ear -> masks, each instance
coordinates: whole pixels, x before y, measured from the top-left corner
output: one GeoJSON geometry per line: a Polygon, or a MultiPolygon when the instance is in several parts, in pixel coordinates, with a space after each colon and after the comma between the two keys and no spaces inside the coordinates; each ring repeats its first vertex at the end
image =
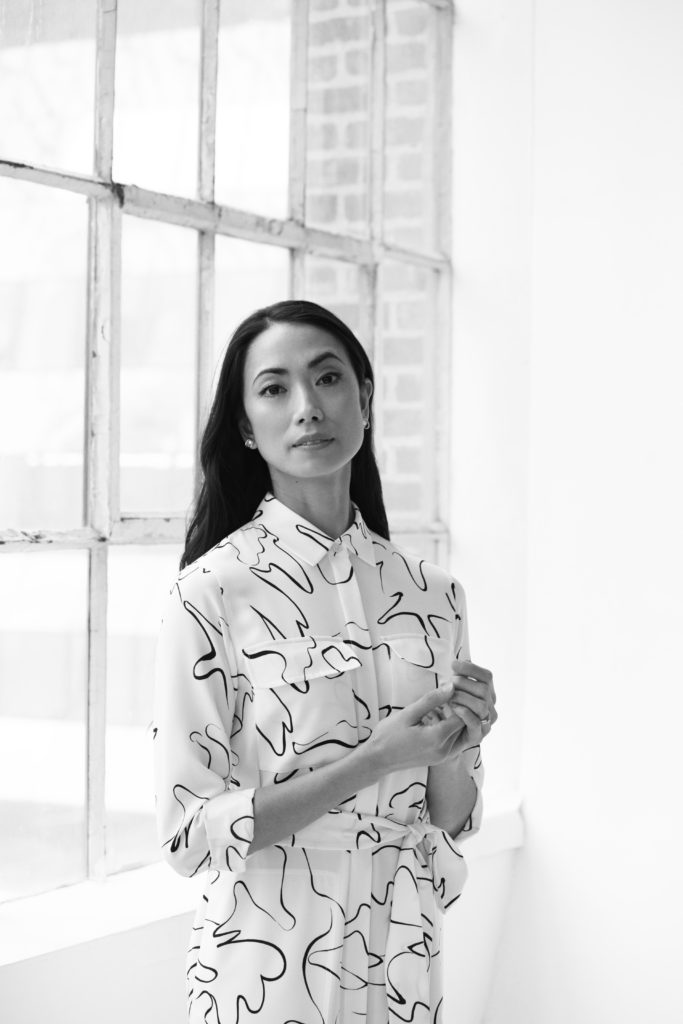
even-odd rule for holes
{"type": "Polygon", "coordinates": [[[238,428],[241,435],[243,442],[248,438],[253,437],[253,432],[249,420],[244,416],[238,421],[238,428]]]}
{"type": "Polygon", "coordinates": [[[359,385],[362,416],[367,420],[369,416],[370,408],[370,401],[373,391],[373,384],[369,378],[365,378],[362,384],[359,385]]]}

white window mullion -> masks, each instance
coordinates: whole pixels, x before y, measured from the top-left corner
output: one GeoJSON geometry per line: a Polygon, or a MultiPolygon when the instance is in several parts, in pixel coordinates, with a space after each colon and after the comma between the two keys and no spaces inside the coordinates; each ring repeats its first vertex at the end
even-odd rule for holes
{"type": "Polygon", "coordinates": [[[447,12],[453,12],[454,8],[453,0],[417,0],[420,2],[437,9],[437,10],[447,12]]]}
{"type": "Polygon", "coordinates": [[[375,449],[380,465],[380,473],[382,469],[380,455],[382,448],[383,432],[383,411],[384,403],[381,391],[384,379],[383,370],[383,333],[384,329],[383,318],[382,283],[382,269],[380,265],[376,267],[373,292],[374,296],[372,310],[373,316],[372,335],[373,339],[372,356],[372,362],[375,386],[379,393],[374,395],[373,410],[373,432],[375,449]]]}
{"type": "Polygon", "coordinates": [[[409,249],[389,243],[384,242],[377,245],[379,259],[388,259],[437,270],[449,265],[449,259],[442,253],[429,253],[409,249]]]}
{"type": "Polygon", "coordinates": [[[436,107],[432,121],[433,129],[429,158],[432,164],[435,193],[432,211],[435,218],[434,245],[450,261],[452,248],[452,219],[451,215],[452,175],[452,148],[451,144],[453,20],[453,12],[450,6],[434,18],[433,36],[432,40],[436,64],[435,99],[436,107]]]}
{"type": "Polygon", "coordinates": [[[112,178],[114,98],[115,86],[115,60],[117,21],[117,0],[97,0],[96,80],[95,89],[95,111],[94,174],[99,178],[109,182],[112,178]]]}
{"type": "MultiPolygon", "coordinates": [[[[219,0],[203,0],[202,6],[198,185],[199,202],[213,205],[215,189],[216,116],[217,102],[218,48],[220,5],[219,0]]],[[[210,398],[213,364],[215,279],[215,232],[210,229],[198,232],[197,311],[196,387],[196,404],[195,427],[196,447],[204,426],[210,398]]],[[[197,457],[195,464],[195,494],[201,485],[201,468],[197,457]]]]}
{"type": "MultiPolygon", "coordinates": [[[[309,0],[293,0],[292,5],[290,76],[290,136],[289,159],[289,219],[302,227],[305,220],[307,141],[308,42],[309,0]]],[[[290,251],[290,297],[302,297],[305,293],[305,256],[303,248],[293,246],[290,251]]]]}
{"type": "Polygon", "coordinates": [[[219,18],[220,6],[219,0],[202,0],[200,86],[199,152],[198,173],[198,194],[201,201],[212,203],[214,199],[216,119],[217,99],[218,49],[219,18]]]}
{"type": "Polygon", "coordinates": [[[0,530],[0,552],[10,553],[22,550],[45,550],[80,549],[89,548],[101,542],[99,534],[94,530],[86,526],[65,530],[25,530],[10,528],[0,530]]]}
{"type": "Polygon", "coordinates": [[[371,120],[369,139],[369,201],[371,238],[381,245],[383,237],[384,163],[385,86],[386,70],[385,45],[386,31],[386,0],[374,0],[372,7],[371,44],[370,112],[371,120]]]}
{"type": "Polygon", "coordinates": [[[290,250],[289,279],[289,294],[290,298],[301,298],[305,297],[305,250],[294,248],[290,250]]]}
{"type": "MultiPolygon", "coordinates": [[[[453,346],[452,285],[453,278],[451,261],[452,241],[451,197],[452,193],[452,96],[453,10],[450,3],[445,10],[439,11],[435,23],[435,36],[433,42],[437,71],[435,94],[436,107],[431,155],[434,165],[435,199],[432,209],[435,220],[434,242],[437,249],[445,254],[448,262],[436,275],[434,303],[434,329],[436,350],[433,366],[435,444],[435,475],[433,487],[433,514],[436,519],[446,521],[450,505],[450,452],[452,351],[453,346]]],[[[437,548],[436,556],[444,566],[448,564],[450,538],[447,533],[445,544],[437,548]]]]}
{"type": "Polygon", "coordinates": [[[32,165],[21,163],[16,163],[9,160],[0,158],[0,176],[12,178],[88,196],[105,197],[112,189],[94,176],[56,170],[38,165],[32,165]]]}
{"type": "MultiPolygon", "coordinates": [[[[196,393],[195,440],[195,448],[197,448],[208,413],[213,372],[214,303],[215,295],[215,235],[211,232],[198,232],[197,303],[196,393]]],[[[201,484],[201,469],[197,455],[195,466],[195,492],[201,484]]]]}
{"type": "MultiPolygon", "coordinates": [[[[89,878],[103,879],[105,875],[105,783],[107,616],[107,546],[114,516],[112,504],[116,489],[113,482],[117,469],[118,439],[118,385],[114,382],[118,336],[117,228],[120,217],[117,196],[111,191],[103,198],[89,198],[88,301],[86,363],[85,520],[102,541],[90,549],[88,583],[88,680],[86,765],[87,837],[87,863],[89,878]]],[[[116,3],[111,0],[98,0],[94,151],[94,172],[97,178],[112,181],[114,68],[116,36],[116,3]]]]}
{"type": "MultiPolygon", "coordinates": [[[[433,405],[435,448],[434,456],[435,470],[432,495],[434,519],[446,522],[450,505],[450,438],[452,395],[452,291],[452,271],[447,269],[435,274],[434,320],[435,349],[432,362],[432,384],[434,397],[433,405]]],[[[439,564],[447,565],[449,550],[437,552],[442,559],[439,564]]],[[[446,546],[450,542],[447,535],[446,546]]]]}
{"type": "Polygon", "coordinates": [[[109,193],[103,199],[89,199],[88,306],[86,349],[86,441],[84,482],[85,522],[105,542],[110,536],[113,522],[118,518],[118,476],[120,408],[119,393],[120,335],[121,227],[121,212],[115,195],[109,193]]]}
{"type": "Polygon", "coordinates": [[[142,545],[159,544],[166,545],[183,543],[185,536],[186,521],[184,516],[170,516],[122,517],[119,522],[114,524],[111,541],[117,545],[126,544],[142,545]]]}
{"type": "Polygon", "coordinates": [[[375,365],[375,354],[378,348],[375,335],[376,315],[376,306],[378,299],[377,290],[378,264],[374,264],[359,267],[359,303],[360,335],[359,339],[365,349],[374,369],[375,365]]]}
{"type": "Polygon", "coordinates": [[[290,65],[290,138],[289,161],[289,218],[302,225],[305,219],[306,162],[307,156],[307,77],[309,0],[292,0],[291,60],[290,65]]]}
{"type": "Polygon", "coordinates": [[[90,879],[103,880],[106,875],[105,802],[105,759],[106,725],[107,593],[108,545],[99,544],[90,550],[88,581],[88,675],[86,773],[87,839],[87,874],[90,879]]]}
{"type": "MultiPolygon", "coordinates": [[[[384,131],[386,92],[385,86],[386,72],[386,0],[374,0],[372,6],[371,39],[370,115],[369,148],[369,211],[370,237],[374,258],[372,273],[368,278],[371,291],[368,314],[369,322],[368,326],[371,338],[371,356],[376,387],[381,388],[383,380],[382,305],[380,292],[381,282],[381,261],[384,255],[383,237],[384,165],[384,131]]],[[[383,401],[380,393],[373,403],[373,430],[376,452],[380,453],[383,434],[383,401]]]]}

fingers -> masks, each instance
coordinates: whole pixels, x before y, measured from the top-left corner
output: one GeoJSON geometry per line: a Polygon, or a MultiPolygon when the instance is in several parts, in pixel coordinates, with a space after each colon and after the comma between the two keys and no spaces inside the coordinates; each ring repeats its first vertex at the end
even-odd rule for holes
{"type": "Polygon", "coordinates": [[[453,679],[456,694],[460,692],[465,692],[470,694],[483,700],[487,699],[490,693],[490,686],[480,681],[471,679],[461,675],[455,675],[453,679]]]}
{"type": "Polygon", "coordinates": [[[476,714],[479,719],[487,718],[489,714],[489,704],[487,700],[464,690],[457,686],[450,701],[450,708],[454,709],[461,705],[466,707],[476,714]]]}
{"type": "Polygon", "coordinates": [[[438,687],[424,695],[417,700],[407,706],[405,710],[408,714],[409,720],[412,724],[416,724],[424,716],[429,712],[436,709],[447,702],[453,695],[453,685],[449,682],[438,687]]]}
{"type": "Polygon", "coordinates": [[[492,718],[495,711],[495,702],[496,698],[491,686],[482,682],[457,675],[454,679],[454,694],[449,704],[449,708],[458,703],[462,703],[477,713],[480,719],[492,718]]]}
{"type": "MultiPolygon", "coordinates": [[[[438,744],[445,745],[466,728],[466,724],[456,708],[453,714],[450,718],[445,718],[433,727],[436,735],[435,737],[438,744]]],[[[476,721],[480,721],[475,714],[476,721]]],[[[469,709],[465,709],[470,715],[469,709]]]]}
{"type": "MultiPolygon", "coordinates": [[[[482,737],[488,734],[495,720],[492,716],[488,723],[483,723],[478,715],[467,707],[459,705],[452,705],[456,715],[464,722],[469,732],[473,734],[480,732],[482,737]]],[[[495,713],[495,708],[492,712],[495,713]]]]}
{"type": "Polygon", "coordinates": [[[439,713],[434,710],[428,712],[422,717],[421,721],[423,725],[436,725],[442,720],[439,713]]]}
{"type": "Polygon", "coordinates": [[[456,658],[451,663],[454,673],[467,676],[488,683],[493,682],[493,675],[489,670],[470,661],[456,658]]]}
{"type": "Polygon", "coordinates": [[[467,676],[481,681],[490,685],[493,683],[493,676],[491,671],[468,660],[454,659],[451,664],[454,674],[467,676]]]}
{"type": "Polygon", "coordinates": [[[467,686],[472,685],[480,687],[485,686],[488,690],[493,701],[496,702],[496,694],[493,682],[493,675],[489,670],[472,662],[461,659],[454,659],[451,664],[454,675],[458,677],[458,685],[465,686],[465,679],[469,680],[467,686]]]}
{"type": "Polygon", "coordinates": [[[451,680],[430,691],[422,697],[406,707],[405,711],[408,715],[410,724],[422,724],[441,729],[443,736],[438,735],[437,740],[445,742],[465,726],[474,733],[477,729],[486,736],[499,716],[490,698],[489,687],[485,684],[468,678],[466,684],[468,688],[451,680]],[[489,719],[484,725],[482,719],[489,719]]]}

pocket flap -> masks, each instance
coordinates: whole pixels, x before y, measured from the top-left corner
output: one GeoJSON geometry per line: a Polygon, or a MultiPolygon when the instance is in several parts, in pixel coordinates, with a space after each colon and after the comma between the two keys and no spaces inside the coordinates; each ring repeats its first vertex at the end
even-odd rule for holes
{"type": "Polygon", "coordinates": [[[393,654],[417,667],[439,673],[444,673],[448,671],[455,654],[451,647],[450,641],[445,638],[431,636],[424,634],[402,634],[404,635],[385,636],[381,638],[390,648],[393,654]]]}
{"type": "Polygon", "coordinates": [[[336,679],[348,671],[361,667],[361,662],[348,642],[338,637],[320,636],[305,636],[280,640],[273,640],[247,647],[243,652],[249,663],[249,672],[252,683],[255,687],[272,687],[284,684],[305,684],[305,690],[309,681],[316,678],[336,679]]]}

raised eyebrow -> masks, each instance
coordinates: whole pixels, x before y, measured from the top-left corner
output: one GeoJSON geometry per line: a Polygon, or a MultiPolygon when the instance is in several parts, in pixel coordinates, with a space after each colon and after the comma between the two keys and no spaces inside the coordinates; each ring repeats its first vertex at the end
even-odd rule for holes
{"type": "MultiPolygon", "coordinates": [[[[342,359],[335,353],[331,351],[326,351],[313,358],[307,365],[308,369],[313,368],[326,360],[330,358],[335,359],[343,365],[342,359]]],[[[284,368],[271,367],[262,370],[254,377],[253,384],[261,376],[268,373],[280,375],[288,375],[289,371],[284,368]]]]}

